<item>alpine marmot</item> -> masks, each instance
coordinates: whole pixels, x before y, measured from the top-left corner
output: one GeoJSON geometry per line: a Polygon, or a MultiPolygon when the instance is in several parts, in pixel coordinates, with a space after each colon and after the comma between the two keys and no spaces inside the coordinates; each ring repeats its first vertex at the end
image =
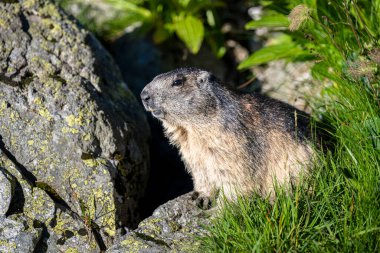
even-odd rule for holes
{"type": "Polygon", "coordinates": [[[269,194],[274,195],[273,189],[275,184],[289,186],[291,182],[296,182],[302,171],[307,171],[311,164],[314,152],[310,140],[309,121],[307,115],[284,103],[258,94],[241,94],[225,87],[212,73],[196,68],[181,68],[157,76],[141,91],[141,98],[146,109],[162,122],[167,136],[174,145],[178,147],[187,169],[192,176],[198,201],[203,205],[208,205],[211,198],[215,197],[217,192],[222,191],[228,199],[234,199],[237,194],[248,194],[255,191],[264,197],[269,194]]]}

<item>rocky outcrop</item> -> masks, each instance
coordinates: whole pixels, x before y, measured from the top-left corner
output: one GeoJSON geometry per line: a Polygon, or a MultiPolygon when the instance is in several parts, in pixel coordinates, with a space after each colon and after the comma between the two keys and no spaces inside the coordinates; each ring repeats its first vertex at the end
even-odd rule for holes
{"type": "Polygon", "coordinates": [[[257,66],[252,69],[260,83],[262,93],[274,98],[280,100],[293,106],[300,110],[310,113],[311,109],[307,101],[307,96],[318,96],[321,88],[320,84],[313,79],[311,73],[311,63],[299,62],[294,63],[290,62],[288,63],[283,60],[269,62],[267,66],[257,66]]]}
{"type": "Polygon", "coordinates": [[[196,237],[204,236],[208,233],[204,230],[204,225],[210,224],[210,217],[216,210],[204,211],[197,206],[192,198],[192,193],[188,193],[162,205],[155,210],[152,215],[141,222],[136,230],[130,231],[125,235],[117,240],[111,248],[107,250],[107,253],[138,252],[188,252],[199,252],[199,242],[196,237]]]}
{"type": "Polygon", "coordinates": [[[4,252],[31,252],[37,248],[50,252],[64,251],[73,252],[98,252],[110,246],[118,228],[136,224],[139,219],[136,210],[138,201],[143,193],[147,177],[148,159],[147,139],[149,131],[145,117],[135,98],[122,80],[119,70],[109,55],[96,39],[49,1],[45,0],[0,1],[0,188],[0,227],[10,225],[15,236],[8,238],[4,230],[0,230],[0,247],[11,247],[4,252]],[[25,238],[25,247],[19,248],[18,238],[25,238]],[[30,237],[21,237],[19,233],[26,233],[30,237]],[[12,242],[17,242],[14,249],[12,242]]]}
{"type": "Polygon", "coordinates": [[[42,228],[35,228],[29,224],[24,220],[16,221],[12,219],[5,218],[4,216],[0,216],[0,222],[1,226],[0,233],[0,252],[7,252],[33,253],[42,233],[42,228]]]}

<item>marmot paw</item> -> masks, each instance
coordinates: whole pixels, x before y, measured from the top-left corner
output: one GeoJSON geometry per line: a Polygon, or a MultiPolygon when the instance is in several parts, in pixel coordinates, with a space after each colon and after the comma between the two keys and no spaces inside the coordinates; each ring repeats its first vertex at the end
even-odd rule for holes
{"type": "Polygon", "coordinates": [[[212,198],[198,192],[194,192],[192,195],[192,200],[194,200],[197,206],[202,209],[205,210],[209,209],[211,208],[213,204],[213,200],[212,198]]]}

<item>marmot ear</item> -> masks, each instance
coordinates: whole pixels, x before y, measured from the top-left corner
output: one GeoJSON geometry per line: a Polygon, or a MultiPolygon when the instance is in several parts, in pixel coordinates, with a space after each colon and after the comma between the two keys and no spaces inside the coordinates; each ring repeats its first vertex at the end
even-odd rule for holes
{"type": "Polygon", "coordinates": [[[202,88],[206,87],[209,82],[210,73],[206,71],[201,71],[197,77],[197,83],[198,87],[202,88]]]}

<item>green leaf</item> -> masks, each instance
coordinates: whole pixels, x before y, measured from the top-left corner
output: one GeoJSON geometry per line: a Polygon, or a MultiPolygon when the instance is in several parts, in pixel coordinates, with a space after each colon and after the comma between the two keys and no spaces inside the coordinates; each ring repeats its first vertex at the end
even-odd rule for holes
{"type": "Polygon", "coordinates": [[[270,61],[287,58],[293,59],[305,53],[301,48],[293,43],[283,43],[285,44],[274,45],[265,47],[257,51],[250,56],[245,60],[239,64],[238,69],[241,70],[246,69],[252,66],[261,64],[266,63],[270,61]]]}
{"type": "Polygon", "coordinates": [[[145,8],[141,7],[137,5],[138,3],[135,4],[131,2],[120,0],[106,0],[107,3],[111,4],[113,8],[117,10],[124,11],[126,14],[127,15],[132,13],[141,17],[141,21],[151,18],[152,14],[153,13],[149,10],[145,8]]]}
{"type": "Polygon", "coordinates": [[[182,7],[186,8],[189,4],[191,0],[178,0],[178,2],[182,7]]]}
{"type": "Polygon", "coordinates": [[[216,23],[214,15],[212,10],[207,10],[206,12],[207,22],[211,27],[215,27],[216,23]]]}
{"type": "Polygon", "coordinates": [[[170,31],[163,26],[158,26],[158,27],[153,34],[153,39],[154,43],[158,44],[161,43],[169,38],[171,34],[170,31]]]}
{"type": "Polygon", "coordinates": [[[287,17],[287,16],[279,14],[275,15],[264,16],[259,20],[253,20],[249,22],[245,25],[245,29],[249,30],[250,29],[254,29],[264,27],[286,27],[289,25],[289,21],[287,17]]]}
{"type": "Polygon", "coordinates": [[[203,24],[201,20],[193,16],[185,16],[187,17],[181,18],[176,20],[174,25],[177,36],[184,42],[190,51],[194,54],[198,53],[204,38],[204,28],[203,24]]]}

